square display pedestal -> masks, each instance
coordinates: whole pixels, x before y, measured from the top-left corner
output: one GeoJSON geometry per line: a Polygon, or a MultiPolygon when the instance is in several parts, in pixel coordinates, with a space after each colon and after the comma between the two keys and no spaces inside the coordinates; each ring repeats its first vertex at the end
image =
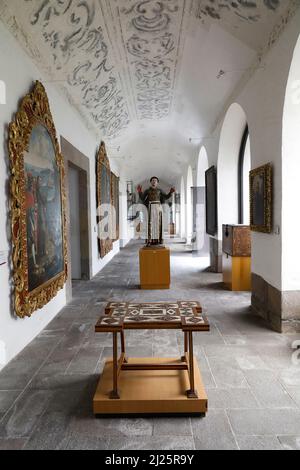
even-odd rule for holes
{"type": "MultiPolygon", "coordinates": [[[[120,399],[110,399],[109,395],[112,388],[112,359],[108,359],[105,364],[93,401],[93,409],[95,415],[106,415],[155,414],[159,415],[164,414],[194,414],[201,415],[206,414],[208,406],[208,401],[196,359],[194,359],[195,385],[195,389],[197,390],[198,398],[187,398],[186,391],[190,388],[188,375],[186,371],[182,370],[139,370],[121,371],[119,378],[119,389],[120,399]]],[[[131,358],[128,362],[151,363],[180,363],[180,360],[165,358],[142,358],[137,359],[131,358]]]]}
{"type": "Polygon", "coordinates": [[[251,257],[232,257],[224,253],[223,254],[223,281],[227,288],[232,291],[251,291],[251,257]]]}
{"type": "Polygon", "coordinates": [[[170,289],[170,250],[164,247],[152,248],[145,247],[140,250],[139,254],[140,268],[140,285],[141,289],[146,290],[151,290],[170,289]]]}

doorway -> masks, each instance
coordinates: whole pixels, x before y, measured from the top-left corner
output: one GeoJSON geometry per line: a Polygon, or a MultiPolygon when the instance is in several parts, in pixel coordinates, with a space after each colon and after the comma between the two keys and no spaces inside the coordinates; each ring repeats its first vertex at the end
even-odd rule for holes
{"type": "Polygon", "coordinates": [[[69,198],[70,220],[70,238],[71,260],[71,276],[72,280],[79,280],[88,278],[84,268],[84,261],[82,257],[83,234],[81,229],[80,216],[81,209],[80,206],[80,170],[69,162],[68,176],[69,188],[69,198]]]}
{"type": "Polygon", "coordinates": [[[72,284],[77,281],[88,280],[92,278],[91,267],[91,236],[90,211],[89,182],[89,167],[90,163],[88,158],[66,140],[62,136],[61,141],[61,147],[65,162],[66,184],[66,190],[68,201],[68,225],[67,229],[68,239],[68,265],[69,273],[67,287],[67,295],[69,301],[72,297],[72,284]]]}

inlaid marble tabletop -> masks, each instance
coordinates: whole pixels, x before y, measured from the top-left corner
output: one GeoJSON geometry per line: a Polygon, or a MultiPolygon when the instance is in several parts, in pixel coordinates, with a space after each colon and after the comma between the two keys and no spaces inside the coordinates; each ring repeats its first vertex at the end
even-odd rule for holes
{"type": "Polygon", "coordinates": [[[103,332],[127,329],[180,329],[184,331],[209,331],[209,324],[207,319],[202,313],[202,309],[200,303],[195,301],[180,301],[176,302],[137,303],[121,302],[110,302],[105,309],[105,315],[101,316],[95,328],[96,332],[103,332]]]}

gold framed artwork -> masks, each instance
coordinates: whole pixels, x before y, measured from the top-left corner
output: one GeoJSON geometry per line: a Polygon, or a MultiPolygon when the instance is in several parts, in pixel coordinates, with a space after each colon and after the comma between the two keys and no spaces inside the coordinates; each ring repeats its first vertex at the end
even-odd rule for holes
{"type": "Polygon", "coordinates": [[[250,220],[251,230],[263,233],[271,233],[272,231],[273,196],[273,172],[271,164],[267,164],[250,172],[250,220]]]}
{"type": "Polygon", "coordinates": [[[112,215],[111,211],[112,203],[112,189],[110,165],[106,150],[105,143],[102,141],[96,159],[96,183],[97,205],[98,240],[99,256],[103,258],[113,249],[112,230],[112,215]]]}
{"type": "Polygon", "coordinates": [[[41,308],[57,295],[58,291],[63,288],[67,277],[67,250],[66,227],[66,213],[65,209],[66,199],[64,184],[64,162],[61,154],[46,92],[42,84],[37,81],[31,93],[24,97],[14,119],[9,126],[9,133],[8,144],[11,172],[11,211],[13,258],[14,296],[14,307],[16,315],[22,318],[31,316],[33,312],[41,308]]]}

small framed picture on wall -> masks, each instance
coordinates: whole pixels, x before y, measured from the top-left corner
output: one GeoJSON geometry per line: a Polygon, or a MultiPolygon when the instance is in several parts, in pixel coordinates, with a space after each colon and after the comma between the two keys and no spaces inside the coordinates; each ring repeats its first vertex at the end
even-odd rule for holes
{"type": "Polygon", "coordinates": [[[271,233],[272,231],[273,198],[273,170],[271,164],[267,164],[250,172],[250,220],[251,230],[254,231],[264,233],[271,233]]]}
{"type": "Polygon", "coordinates": [[[215,166],[208,169],[205,174],[206,190],[206,230],[207,234],[214,236],[217,232],[218,228],[217,223],[218,225],[217,208],[217,170],[215,166]]]}

